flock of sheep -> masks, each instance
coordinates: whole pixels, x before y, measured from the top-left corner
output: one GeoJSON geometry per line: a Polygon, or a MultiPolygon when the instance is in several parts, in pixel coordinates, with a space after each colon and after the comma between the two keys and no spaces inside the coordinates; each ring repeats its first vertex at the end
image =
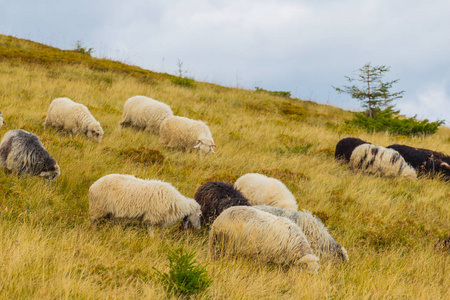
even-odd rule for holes
{"type": "MultiPolygon", "coordinates": [[[[110,174],[102,177],[92,184],[89,190],[89,215],[92,226],[96,226],[101,219],[136,221],[147,226],[149,233],[153,233],[154,226],[167,227],[181,220],[184,228],[210,226],[209,245],[210,258],[225,254],[255,257],[261,261],[304,266],[311,272],[317,272],[320,259],[344,262],[349,261],[346,249],[331,236],[321,221],[307,211],[299,211],[295,197],[281,181],[257,173],[250,173],[242,176],[233,184],[217,181],[204,183],[197,191],[193,199],[184,196],[169,183],[157,180],[146,180],[137,178],[132,175],[110,174]]],[[[418,173],[443,174],[444,178],[450,179],[450,157],[437,152],[400,145],[392,145],[387,148],[373,145],[356,138],[345,138],[336,145],[335,159],[348,161],[352,169],[359,169],[367,173],[389,176],[403,176],[414,180],[418,173]]],[[[160,145],[187,151],[198,151],[203,155],[214,152],[215,144],[210,130],[204,122],[176,116],[167,104],[142,96],[135,96],[125,101],[120,127],[130,126],[160,135],[160,145]]],[[[0,166],[15,173],[42,177],[50,183],[60,174],[60,168],[55,159],[50,156],[36,135],[20,129],[7,131],[0,143],[0,166]]],[[[66,98],[58,98],[51,102],[43,128],[53,127],[67,131],[71,134],[81,134],[100,143],[104,134],[102,127],[85,106],[66,98]]],[[[5,124],[0,112],[0,127],[5,124]]]]}
{"type": "Polygon", "coordinates": [[[360,170],[365,173],[383,176],[399,176],[414,180],[419,176],[442,176],[446,181],[450,180],[450,157],[439,152],[427,149],[416,148],[405,145],[394,144],[385,148],[381,146],[374,145],[357,138],[345,138],[337,143],[335,153],[335,158],[349,163],[350,168],[356,170],[360,170]]]}

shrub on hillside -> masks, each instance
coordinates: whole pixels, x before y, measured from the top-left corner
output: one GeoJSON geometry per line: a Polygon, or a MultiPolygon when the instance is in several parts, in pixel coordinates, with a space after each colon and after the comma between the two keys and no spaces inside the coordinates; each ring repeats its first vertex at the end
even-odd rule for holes
{"type": "Polygon", "coordinates": [[[416,117],[408,118],[395,115],[397,113],[389,109],[378,112],[372,119],[365,113],[355,113],[353,119],[345,121],[347,124],[362,128],[370,132],[380,132],[387,131],[392,134],[397,135],[411,136],[414,135],[427,135],[435,133],[440,125],[444,124],[444,121],[439,120],[435,122],[430,122],[426,119],[421,121],[416,119],[416,117]]]}
{"type": "Polygon", "coordinates": [[[90,48],[84,47],[83,42],[79,40],[80,41],[76,41],[74,46],[75,46],[74,52],[79,53],[85,55],[91,56],[94,51],[94,48],[90,48]]]}
{"type": "Polygon", "coordinates": [[[168,293],[178,296],[188,296],[200,293],[202,292],[211,285],[212,281],[209,277],[205,266],[197,265],[195,258],[195,249],[189,252],[182,247],[173,250],[168,248],[169,253],[167,255],[169,271],[168,273],[163,273],[157,269],[153,268],[158,279],[164,286],[168,293]]]}
{"type": "Polygon", "coordinates": [[[173,77],[171,80],[172,84],[181,86],[189,88],[195,88],[196,86],[194,79],[189,77],[173,77]]]}
{"type": "Polygon", "coordinates": [[[255,87],[256,92],[264,92],[274,96],[277,96],[289,98],[291,97],[291,92],[287,91],[272,91],[266,90],[262,88],[258,87],[255,87]]]}

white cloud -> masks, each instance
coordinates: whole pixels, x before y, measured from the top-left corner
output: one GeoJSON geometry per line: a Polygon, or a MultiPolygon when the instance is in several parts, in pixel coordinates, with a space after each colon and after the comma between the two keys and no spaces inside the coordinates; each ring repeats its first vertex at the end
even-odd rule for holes
{"type": "Polygon", "coordinates": [[[402,113],[406,114],[408,116],[412,116],[417,115],[419,119],[429,119],[430,121],[445,120],[448,125],[450,122],[450,96],[445,88],[450,86],[445,82],[444,82],[439,84],[433,84],[424,88],[423,90],[418,92],[416,99],[406,102],[399,102],[398,108],[400,108],[402,113]]]}

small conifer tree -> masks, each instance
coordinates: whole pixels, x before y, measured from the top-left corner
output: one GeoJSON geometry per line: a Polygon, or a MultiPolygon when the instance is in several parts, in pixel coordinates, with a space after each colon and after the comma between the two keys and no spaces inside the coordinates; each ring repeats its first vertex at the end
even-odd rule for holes
{"type": "Polygon", "coordinates": [[[392,102],[397,99],[402,98],[403,91],[391,93],[390,90],[394,84],[398,82],[398,79],[388,82],[383,82],[382,78],[390,69],[390,67],[384,66],[372,66],[369,62],[358,70],[357,78],[353,78],[345,76],[347,80],[351,83],[358,80],[362,85],[358,86],[354,84],[350,86],[345,86],[341,88],[332,87],[339,93],[347,93],[353,98],[359,100],[365,109],[366,107],[369,118],[374,118],[376,113],[382,110],[393,110],[392,102]]]}

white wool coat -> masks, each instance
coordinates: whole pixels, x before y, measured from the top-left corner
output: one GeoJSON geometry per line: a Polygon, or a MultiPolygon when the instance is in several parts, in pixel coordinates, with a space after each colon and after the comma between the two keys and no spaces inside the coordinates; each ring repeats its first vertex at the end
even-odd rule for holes
{"type": "Polygon", "coordinates": [[[131,175],[111,174],[102,177],[92,184],[89,190],[89,213],[91,221],[94,225],[100,218],[109,217],[113,219],[134,220],[138,220],[149,226],[156,226],[165,227],[175,223],[182,218],[193,216],[198,217],[198,225],[201,217],[200,205],[193,199],[188,198],[183,195],[169,183],[157,180],[145,180],[137,178],[131,175]]]}
{"type": "Polygon", "coordinates": [[[286,264],[301,265],[306,264],[310,272],[317,272],[319,267],[318,263],[319,259],[314,254],[303,232],[296,224],[285,218],[280,218],[252,207],[246,206],[236,206],[227,209],[221,213],[217,219],[212,224],[209,237],[209,255],[214,258],[221,254],[236,255],[242,255],[248,257],[253,257],[264,262],[271,262],[284,265],[286,264]]]}
{"type": "Polygon", "coordinates": [[[210,129],[204,122],[183,117],[174,116],[166,119],[161,123],[159,143],[170,148],[178,148],[186,151],[190,151],[195,148],[199,148],[201,154],[207,154],[214,151],[213,149],[215,146],[210,129]]]}
{"type": "Polygon", "coordinates": [[[135,96],[130,98],[125,102],[123,112],[122,118],[120,122],[120,127],[131,126],[151,132],[155,134],[159,133],[161,122],[167,118],[172,117],[173,113],[169,105],[159,101],[143,96],[135,96]]]}
{"type": "Polygon", "coordinates": [[[253,207],[279,217],[284,217],[290,220],[299,226],[304,233],[314,253],[321,259],[332,259],[338,261],[343,261],[348,262],[349,260],[346,249],[337,242],[335,240],[328,232],[326,228],[320,220],[311,214],[311,212],[305,210],[294,212],[272,206],[262,205],[253,207]]]}
{"type": "Polygon", "coordinates": [[[58,98],[53,100],[49,107],[47,116],[44,125],[45,130],[49,126],[69,131],[74,134],[84,134],[88,137],[100,143],[104,134],[104,132],[99,122],[94,118],[85,105],[77,103],[68,98],[58,98]]]}
{"type": "Polygon", "coordinates": [[[240,177],[234,184],[235,188],[241,192],[249,201],[250,205],[268,205],[275,206],[292,211],[298,211],[298,205],[294,195],[289,190],[282,182],[274,178],[268,177],[264,175],[255,173],[249,173],[240,177]]]}
{"type": "Polygon", "coordinates": [[[359,170],[365,173],[393,177],[404,177],[413,180],[417,178],[416,172],[404,159],[396,150],[370,144],[364,144],[355,148],[352,153],[349,164],[350,168],[354,170],[359,170]]]}

